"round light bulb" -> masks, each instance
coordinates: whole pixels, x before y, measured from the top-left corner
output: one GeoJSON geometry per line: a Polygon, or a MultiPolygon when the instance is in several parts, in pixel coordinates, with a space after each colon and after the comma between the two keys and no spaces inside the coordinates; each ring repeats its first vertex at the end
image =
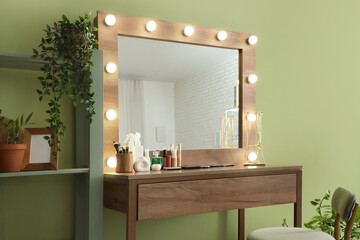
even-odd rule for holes
{"type": "Polygon", "coordinates": [[[109,62],[106,66],[106,71],[109,73],[115,73],[117,69],[117,68],[116,64],[111,62],[110,64],[109,62]]]}
{"type": "Polygon", "coordinates": [[[247,119],[249,122],[253,122],[256,121],[256,115],[254,113],[251,113],[247,114],[247,119]]]}
{"type": "Polygon", "coordinates": [[[224,31],[220,31],[217,35],[217,39],[220,41],[222,41],[226,39],[227,37],[227,33],[224,31]]]}
{"type": "Polygon", "coordinates": [[[115,168],[117,164],[117,161],[115,157],[111,157],[109,158],[108,158],[106,162],[108,167],[113,168],[115,168]]]}
{"type": "Polygon", "coordinates": [[[111,109],[107,111],[105,115],[108,120],[112,120],[116,119],[117,115],[116,111],[112,109],[111,109]]]}
{"type": "Polygon", "coordinates": [[[252,152],[248,153],[247,157],[250,162],[255,162],[257,158],[257,154],[255,152],[252,152]]]}
{"type": "Polygon", "coordinates": [[[151,21],[147,22],[146,26],[146,30],[150,32],[151,32],[155,31],[157,26],[155,22],[154,21],[151,21]]]}
{"type": "Polygon", "coordinates": [[[256,44],[258,40],[257,36],[254,35],[250,36],[247,40],[247,41],[249,45],[255,45],[256,44]]]}
{"type": "Polygon", "coordinates": [[[194,28],[192,26],[189,26],[185,27],[183,32],[185,36],[187,36],[188,37],[193,35],[194,33],[194,28]]]}
{"type": "Polygon", "coordinates": [[[105,24],[109,26],[113,26],[116,22],[116,20],[115,16],[110,14],[111,15],[107,15],[105,18],[105,24]]]}
{"type": "Polygon", "coordinates": [[[256,84],[258,77],[257,79],[257,75],[253,74],[252,74],[250,75],[249,75],[247,79],[248,83],[254,84],[255,82],[256,84]]]}

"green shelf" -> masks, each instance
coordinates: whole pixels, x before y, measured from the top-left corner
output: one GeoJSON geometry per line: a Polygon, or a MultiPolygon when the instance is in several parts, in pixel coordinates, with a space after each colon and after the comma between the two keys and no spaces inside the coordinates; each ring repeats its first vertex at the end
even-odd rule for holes
{"type": "Polygon", "coordinates": [[[0,173],[0,178],[14,177],[29,176],[33,176],[50,175],[54,175],[73,174],[80,174],[89,173],[89,168],[73,168],[69,169],[63,169],[53,170],[33,171],[26,171],[14,172],[4,173],[0,173]]]}
{"type": "Polygon", "coordinates": [[[40,71],[40,67],[44,64],[43,60],[35,58],[33,58],[30,56],[12,54],[8,54],[0,53],[0,68],[11,68],[20,69],[31,70],[40,71]]]}

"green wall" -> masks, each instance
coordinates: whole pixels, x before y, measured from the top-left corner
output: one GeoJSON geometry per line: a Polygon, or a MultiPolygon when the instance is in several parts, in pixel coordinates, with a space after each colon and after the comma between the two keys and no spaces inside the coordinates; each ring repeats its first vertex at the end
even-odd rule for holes
{"type": "MultiPolygon", "coordinates": [[[[340,185],[347,187],[360,194],[357,173],[360,163],[357,151],[360,111],[358,106],[360,83],[357,71],[360,48],[356,41],[360,38],[359,15],[360,2],[356,0],[306,0],[300,1],[278,0],[258,0],[254,1],[236,0],[215,1],[185,0],[181,1],[159,0],[96,0],[28,1],[2,0],[0,10],[0,52],[26,54],[31,54],[31,48],[38,45],[44,25],[60,18],[63,13],[72,18],[87,11],[103,10],[172,21],[253,33],[259,37],[257,48],[257,72],[259,79],[257,86],[257,109],[264,112],[264,151],[267,164],[303,165],[303,219],[307,220],[315,213],[308,201],[321,195],[328,189],[333,189],[340,185]]],[[[71,239],[74,229],[74,178],[65,176],[50,177],[35,177],[0,180],[0,239],[50,239],[71,239]]],[[[236,212],[224,212],[181,217],[138,223],[138,239],[236,239],[236,212]]],[[[40,122],[44,106],[38,103],[34,93],[28,91],[37,87],[36,74],[25,71],[0,70],[0,107],[11,116],[21,111],[35,111],[40,122]]],[[[247,231],[266,226],[279,226],[283,217],[292,218],[292,205],[250,209],[246,211],[247,231]]],[[[112,210],[104,209],[104,240],[125,239],[125,216],[112,210]]],[[[73,141],[70,133],[60,161],[60,167],[72,167],[74,160],[73,141]]],[[[67,120],[71,124],[74,116],[67,111],[67,120]]]]}

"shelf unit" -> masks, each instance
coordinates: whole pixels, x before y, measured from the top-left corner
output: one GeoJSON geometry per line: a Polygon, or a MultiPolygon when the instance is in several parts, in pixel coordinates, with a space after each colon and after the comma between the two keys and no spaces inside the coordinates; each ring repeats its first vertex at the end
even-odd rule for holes
{"type": "Polygon", "coordinates": [[[30,56],[11,54],[6,54],[0,53],[0,67],[3,68],[10,68],[19,69],[32,70],[39,71],[41,66],[44,62],[40,59],[34,58],[30,56]]]}
{"type": "MultiPolygon", "coordinates": [[[[0,173],[0,178],[55,175],[59,175],[76,174],[76,213],[75,240],[102,240],[103,214],[103,135],[102,131],[103,127],[103,118],[101,114],[103,111],[103,55],[102,51],[94,50],[93,61],[95,66],[91,68],[94,81],[92,91],[96,93],[94,97],[95,103],[95,112],[99,113],[93,117],[92,125],[88,124],[87,113],[85,106],[78,105],[75,116],[76,120],[76,167],[68,169],[49,170],[41,171],[26,171],[10,173],[0,173]]],[[[44,62],[40,59],[29,56],[10,54],[4,54],[0,53],[0,68],[8,68],[39,71],[44,62]]]]}
{"type": "Polygon", "coordinates": [[[0,173],[0,178],[14,177],[29,176],[51,175],[73,174],[85,174],[89,173],[89,168],[75,168],[71,169],[61,169],[55,170],[35,171],[28,171],[14,172],[4,173],[0,173]]]}

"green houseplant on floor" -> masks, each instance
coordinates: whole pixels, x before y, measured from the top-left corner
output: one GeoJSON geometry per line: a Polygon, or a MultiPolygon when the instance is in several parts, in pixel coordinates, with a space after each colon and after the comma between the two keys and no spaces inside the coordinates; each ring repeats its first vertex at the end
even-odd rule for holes
{"type": "MultiPolygon", "coordinates": [[[[310,200],[311,205],[315,207],[316,215],[311,218],[307,223],[303,223],[305,227],[311,229],[324,232],[334,237],[334,226],[335,222],[336,212],[331,208],[330,201],[332,193],[329,189],[322,198],[317,198],[311,201],[310,200]]],[[[351,236],[351,240],[356,240],[360,239],[360,210],[358,210],[356,216],[354,224],[352,229],[351,236]]],[[[341,221],[341,225],[340,226],[342,235],[340,239],[343,239],[343,235],[346,226],[345,222],[341,221]]],[[[282,225],[287,227],[286,219],[283,219],[282,225]]]]}
{"type": "Polygon", "coordinates": [[[41,102],[45,97],[48,101],[48,110],[45,112],[50,116],[45,120],[48,124],[47,128],[51,131],[51,137],[46,138],[50,147],[58,150],[52,153],[56,162],[58,159],[58,154],[61,150],[60,145],[60,138],[66,136],[65,131],[67,127],[63,121],[61,116],[63,107],[60,101],[64,95],[68,96],[73,102],[73,106],[76,107],[80,104],[86,105],[90,123],[93,115],[95,114],[94,107],[93,93],[91,91],[91,87],[93,83],[90,68],[94,64],[91,60],[93,53],[93,46],[98,43],[93,32],[98,30],[92,26],[88,13],[83,17],[79,16],[78,20],[71,22],[64,14],[61,21],[54,22],[51,28],[48,24],[45,30],[46,36],[42,38],[39,47],[40,50],[33,49],[35,57],[43,59],[45,63],[41,68],[43,75],[39,77],[42,88],[37,90],[41,102]]]}
{"type": "MultiPolygon", "coordinates": [[[[33,114],[34,113],[30,113],[25,119],[24,114],[23,114],[14,120],[10,119],[9,120],[2,116],[0,116],[0,128],[1,133],[5,135],[6,144],[0,144],[0,172],[17,172],[21,170],[23,163],[24,156],[26,148],[26,144],[16,144],[20,139],[19,135],[23,131],[23,127],[28,124],[33,114]]],[[[2,111],[0,110],[0,115],[2,111]]]]}

